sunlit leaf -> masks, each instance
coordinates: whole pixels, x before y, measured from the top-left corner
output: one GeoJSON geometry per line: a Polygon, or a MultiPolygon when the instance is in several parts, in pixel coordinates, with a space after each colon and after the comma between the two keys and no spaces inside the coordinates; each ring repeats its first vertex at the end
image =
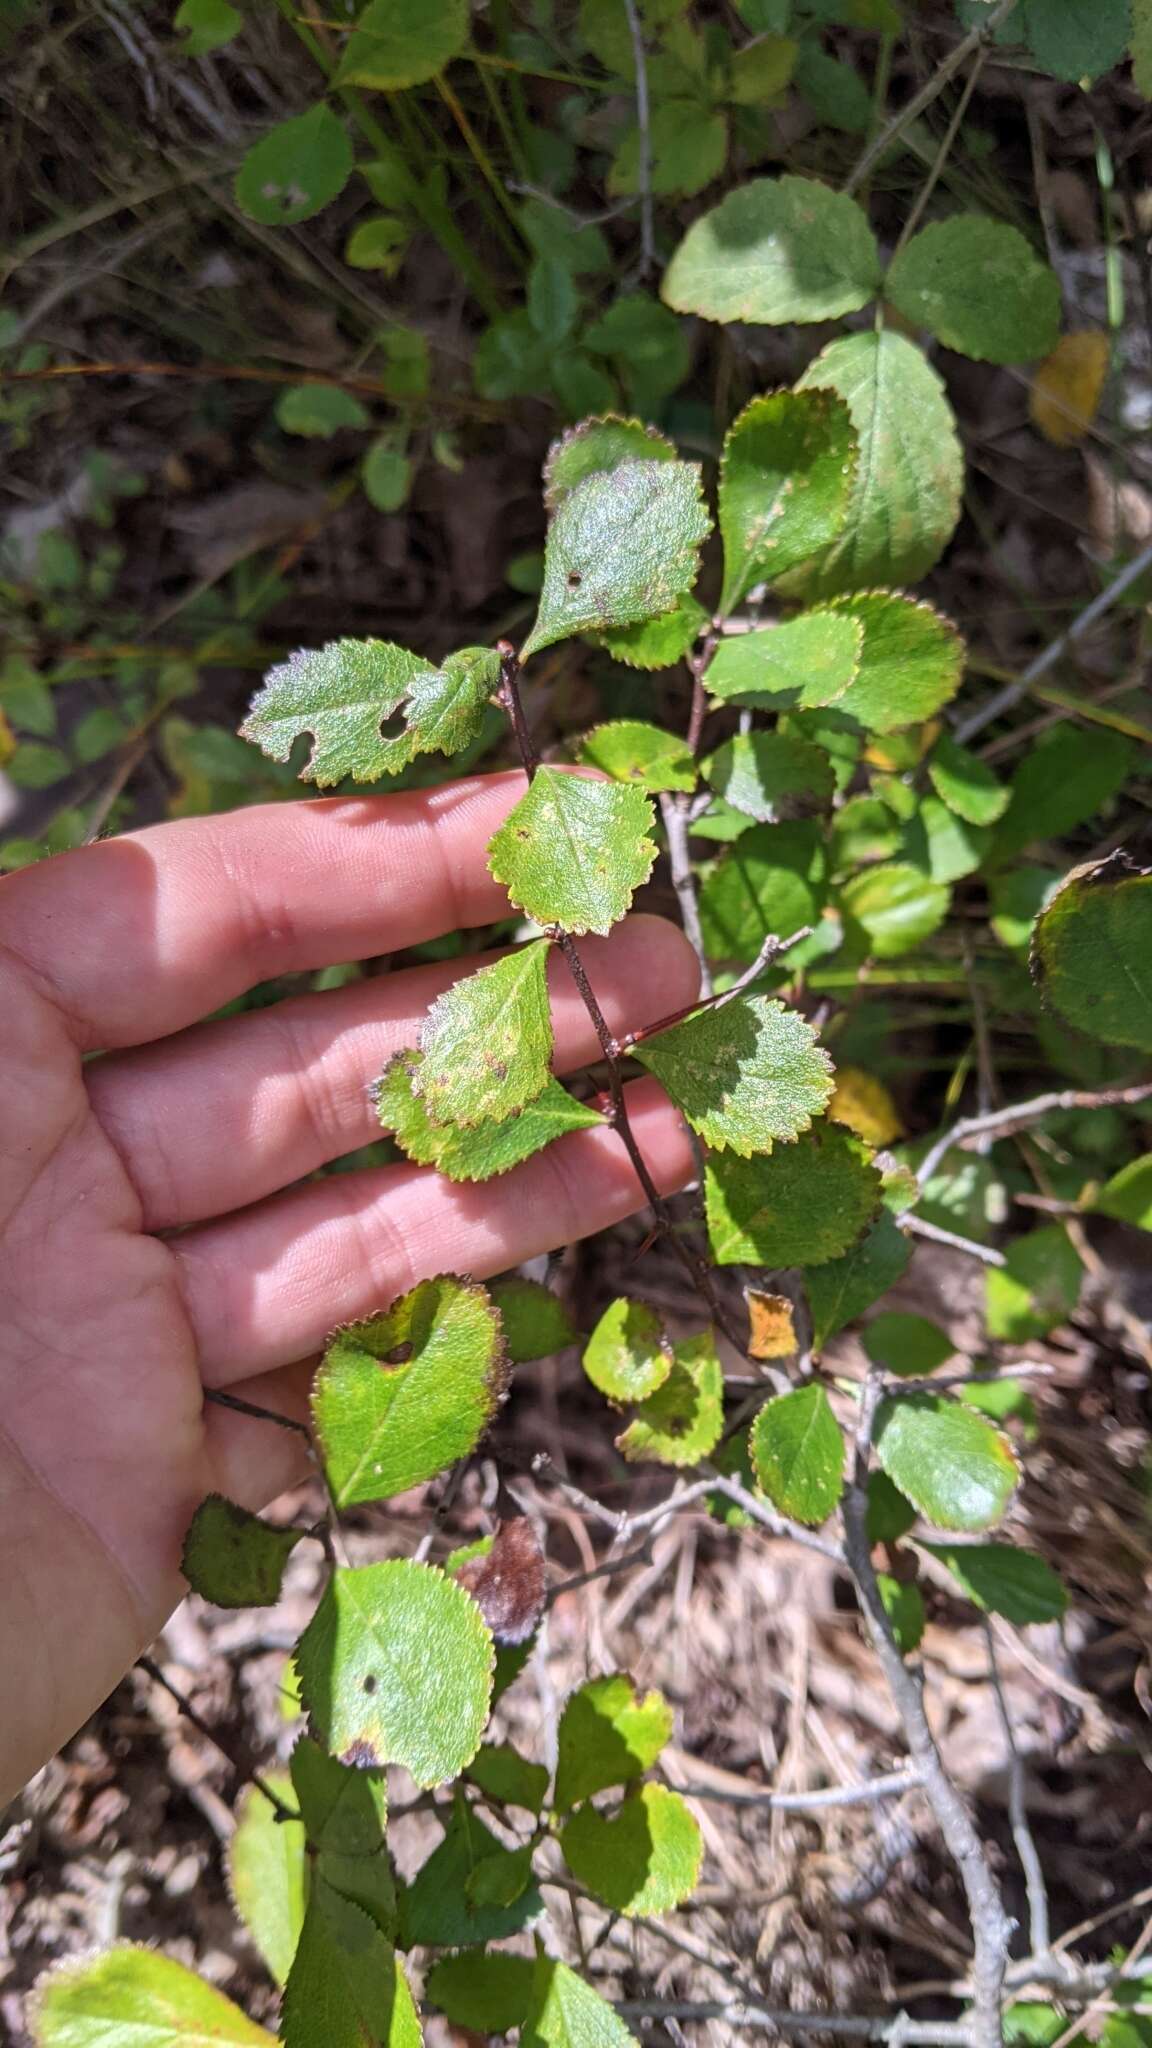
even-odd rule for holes
{"type": "Polygon", "coordinates": [[[607,1905],[629,1917],[664,1913],[690,1897],[698,1881],[704,1848],[698,1824],[680,1795],[662,1786],[647,1784],[628,1795],[612,1818],[605,1818],[591,1805],[583,1805],[563,1826],[559,1839],[563,1856],[574,1876],[607,1905]]]}
{"type": "Polygon", "coordinates": [[[693,1466],[713,1450],[723,1430],[723,1374],[712,1331],[706,1331],[675,1346],[672,1368],[659,1387],[637,1406],[632,1422],[617,1440],[617,1449],[628,1462],[656,1462],[674,1467],[693,1466]]]}
{"type": "Polygon", "coordinates": [[[416,1163],[434,1166],[450,1180],[480,1182],[507,1172],[567,1132],[593,1127],[605,1121],[599,1112],[579,1102],[557,1081],[550,1077],[542,1092],[524,1107],[500,1121],[480,1123],[469,1127],[434,1123],[415,1085],[424,1057],[418,1050],[396,1053],[374,1088],[374,1101],[382,1127],[393,1134],[404,1152],[416,1163]]]}
{"type": "Polygon", "coordinates": [[[663,1695],[654,1690],[641,1697],[627,1673],[618,1673],[589,1680],[566,1700],[559,1723],[555,1806],[562,1814],[600,1790],[629,1783],[650,1768],[673,1733],[673,1711],[663,1695]]]}
{"type": "Polygon", "coordinates": [[[446,1275],[421,1282],[383,1314],[336,1330],[313,1385],[312,1411],[328,1481],[337,1507],[386,1498],[432,1477],[477,1446],[507,1389],[508,1371],[500,1319],[484,1288],[446,1275]]]}
{"type": "Polygon", "coordinates": [[[755,583],[773,581],[787,570],[808,562],[832,543],[843,526],[855,478],[858,442],[848,406],[838,394],[830,390],[783,391],[754,398],[738,416],[726,435],[720,470],[719,519],[726,561],[720,611],[728,614],[755,583]]]}
{"type": "Polygon", "coordinates": [[[915,1582],[903,1581],[887,1573],[878,1573],[876,1583],[897,1647],[903,1656],[909,1655],[918,1647],[924,1632],[926,1617],[923,1595],[915,1582]]]}
{"type": "Polygon", "coordinates": [[[313,1880],[303,1929],[284,1995],[280,2036],[286,2048],[368,2048],[419,2048],[423,2036],[410,1989],[394,1948],[369,1915],[317,1874],[313,1880]]]}
{"type": "Polygon", "coordinates": [[[216,1605],[234,1608],[274,1604],[279,1598],[286,1561],[305,1531],[272,1524],[218,1494],[211,1494],[197,1508],[184,1540],[181,1568],[193,1590],[216,1605]]]}
{"type": "Polygon", "coordinates": [[[828,1108],[829,1118],[845,1125],[872,1147],[887,1147],[903,1135],[903,1125],[890,1090],[878,1076],[862,1068],[841,1065],[836,1068],[834,1089],[828,1108]]]}
{"type": "MultiPolygon", "coordinates": [[[[282,1821],[260,1787],[253,1784],[244,1788],[236,1809],[236,1827],[227,1847],[228,1882],[231,1898],[273,1977],[280,1986],[286,1982],[303,1928],[308,1892],[305,1827],[300,1821],[282,1821]]],[[[292,1780],[282,1772],[267,1780],[290,1807],[292,1803],[292,1780]]]]}
{"type": "Polygon", "coordinates": [[[969,1407],[939,1395],[907,1395],[884,1402],[878,1415],[875,1442],[877,1457],[888,1477],[926,1519],[942,1528],[980,1531],[1001,1520],[1020,1476],[1016,1455],[1008,1439],[969,1407]]]}
{"type": "Polygon", "coordinates": [[[848,613],[818,608],[777,625],[722,638],[705,674],[705,688],[718,700],[756,708],[783,709],[793,705],[822,707],[840,700],[859,672],[864,633],[862,622],[848,613]]]}
{"type": "Polygon", "coordinates": [[[881,274],[876,244],[865,214],[854,201],[812,180],[789,176],[757,180],[736,189],[691,226],[665,273],[661,296],[676,310],[723,322],[739,321],[777,324],[828,320],[863,307],[879,290],[881,274]]]}
{"type": "Polygon", "coordinates": [[[593,637],[615,660],[633,669],[652,671],[670,667],[682,660],[708,623],[708,613],[693,595],[682,595],[674,610],[637,624],[615,628],[593,637]]]}
{"type": "Polygon", "coordinates": [[[535,941],[455,983],[430,1007],[421,1030],[422,1061],[411,1076],[431,1120],[468,1126],[498,1122],[541,1095],[548,1082],[553,1039],[546,980],[547,941],[535,941]]]}
{"type": "Polygon", "coordinates": [[[536,622],[522,650],[523,658],[573,634],[633,624],[673,610],[696,579],[700,549],[711,523],[701,497],[699,466],[678,461],[630,461],[609,472],[597,471],[566,493],[551,521],[546,542],[544,579],[536,622]]]}
{"type": "Polygon", "coordinates": [[[928,762],[928,775],[939,798],[960,817],[977,826],[986,826],[996,822],[1009,804],[1010,792],[981,758],[943,733],[937,741],[928,762]]]}
{"type": "Polygon", "coordinates": [[[889,592],[871,592],[839,599],[833,608],[857,620],[863,630],[858,672],[846,691],[836,699],[837,712],[850,716],[872,732],[890,733],[930,718],[958,689],[963,669],[965,647],[951,622],[928,606],[889,592]]]}
{"type": "Polygon", "coordinates": [[[854,876],[840,892],[845,913],[866,932],[871,954],[877,958],[890,959],[913,949],[938,929],[948,912],[950,891],[908,863],[884,863],[854,876]]]}
{"type": "Polygon", "coordinates": [[[404,649],[386,642],[343,640],[319,650],[302,650],[271,671],[240,730],[274,760],[287,760],[298,738],[311,733],[314,745],[301,777],[325,787],[350,777],[367,782],[398,771],[419,752],[455,752],[467,744],[479,730],[498,672],[498,657],[489,649],[469,648],[448,657],[439,668],[404,649]],[[391,724],[404,706],[398,730],[383,734],[385,720],[391,724]]]}
{"type": "Polygon", "coordinates": [[[41,1978],[30,2000],[28,2018],[37,2048],[126,2048],[129,2042],[142,2048],[198,2048],[201,2042],[215,2048],[273,2048],[275,2037],[253,2022],[220,1991],[167,1956],[151,1949],[125,1943],[59,1963],[41,1978]]]}
{"type": "Polygon", "coordinates": [[[277,125],[247,152],[236,175],[235,194],[240,209],[250,218],[266,225],[291,225],[312,217],[338,196],[353,171],[353,150],[341,121],[324,100],[305,113],[277,125]]]}
{"type": "Polygon", "coordinates": [[[778,1509],[802,1523],[817,1524],[827,1519],[839,1501],[843,1487],[844,1441],[824,1387],[814,1383],[769,1400],[757,1413],[750,1434],[751,1454],[760,1487],[778,1509]]]}
{"type": "Polygon", "coordinates": [[[742,993],[642,1041],[634,1049],[636,1058],[654,1074],[708,1144],[718,1150],[730,1149],[744,1156],[772,1150],[774,1142],[794,1139],[826,1106],[832,1091],[831,1064],[805,1017],[767,996],[742,993]]]}
{"type": "Polygon", "coordinates": [[[649,836],[654,823],[654,808],[645,790],[541,766],[526,793],[488,844],[489,868],[494,878],[508,888],[511,901],[542,926],[556,926],[573,933],[606,933],[629,909],[634,891],[647,880],[656,856],[656,844],[649,836]]]}
{"type": "Polygon", "coordinates": [[[606,2000],[573,1969],[538,1950],[528,2007],[520,2032],[520,2048],[635,2048],[636,2038],[606,2000]]]}
{"type": "Polygon", "coordinates": [[[396,1560],[335,1572],[296,1650],[302,1698],[317,1732],[335,1756],[359,1768],[379,1768],[390,1762],[403,1764],[420,1786],[430,1787],[458,1775],[475,1755],[488,1713],[493,1671],[493,1642],[473,1599],[442,1572],[410,1560],[396,1560]]]}
{"type": "Polygon", "coordinates": [[[509,1361],[515,1365],[550,1356],[579,1340],[579,1331],[563,1302],[550,1286],[515,1275],[489,1283],[488,1292],[500,1315],[509,1361]]]}
{"type": "MultiPolygon", "coordinates": [[[[1092,426],[1098,410],[1111,358],[1111,339],[1106,332],[1097,328],[1066,333],[1035,371],[1028,407],[1033,422],[1048,441],[1058,446],[1074,445],[1083,439],[1092,426]]],[[[1152,25],[1152,8],[1148,19],[1152,25]]]]}
{"type": "Polygon", "coordinates": [[[835,789],[835,776],[827,754],[809,742],[778,732],[754,732],[737,735],[722,745],[704,764],[705,778],[726,802],[761,823],[798,818],[830,808],[835,789]]]}
{"type": "Polygon", "coordinates": [[[792,1356],[799,1349],[795,1319],[795,1304],[786,1296],[748,1287],[744,1292],[749,1318],[748,1356],[760,1360],[773,1360],[792,1356]]]}
{"type": "Polygon", "coordinates": [[[673,1362],[673,1348],[657,1311],[644,1301],[633,1298],[620,1298],[610,1304],[599,1320],[583,1353],[583,1367],[590,1381],[611,1400],[618,1402],[644,1400],[668,1378],[673,1362]]]}
{"type": "Polygon", "coordinates": [[[881,1208],[881,1176],[856,1142],[838,1127],[823,1122],[790,1144],[777,1146],[771,1155],[745,1159],[726,1153],[708,1159],[706,1173],[706,1198],[709,1232],[714,1256],[719,1264],[754,1263],[767,1267],[816,1266],[840,1256],[860,1239],[881,1208]]]}
{"type": "Polygon", "coordinates": [[[1065,1321],[1077,1305],[1084,1273],[1083,1262],[1063,1225],[1053,1222],[1015,1239],[1007,1248],[1003,1267],[990,1267],[986,1275],[988,1332],[993,1338],[1018,1343],[1038,1338],[1065,1321]]]}
{"type": "Polygon", "coordinates": [[[358,16],[336,74],[336,82],[393,90],[419,84],[431,78],[468,45],[470,23],[468,0],[371,0],[358,16]]]}
{"type": "Polygon", "coordinates": [[[654,725],[636,720],[618,720],[592,728],[581,743],[580,760],[619,780],[652,792],[695,789],[698,773],[695,759],[681,738],[654,725]]]}
{"type": "Polygon", "coordinates": [[[1152,875],[1118,854],[1072,871],[1040,914],[1034,928],[1030,965],[1044,1001],[1076,1028],[1108,1044],[1133,1046],[1152,1052],[1152,875]]]}
{"type": "Polygon", "coordinates": [[[1129,1162],[1110,1178],[1093,1198],[1090,1205],[1096,1212],[1147,1230],[1152,1230],[1152,1153],[1148,1153],[1129,1162]]]}
{"type": "Polygon", "coordinates": [[[545,508],[554,516],[564,498],[578,485],[594,474],[611,472],[627,462],[640,461],[674,462],[677,458],[675,446],[655,428],[637,420],[611,414],[600,418],[590,418],[567,430],[549,449],[544,470],[545,508]]]}

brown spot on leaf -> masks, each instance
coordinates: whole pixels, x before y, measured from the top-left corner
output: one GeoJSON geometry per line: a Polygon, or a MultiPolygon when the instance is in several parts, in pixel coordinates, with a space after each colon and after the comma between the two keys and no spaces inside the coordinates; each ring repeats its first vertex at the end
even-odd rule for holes
{"type": "Polygon", "coordinates": [[[340,1761],[349,1767],[359,1769],[370,1769],[381,1768],[384,1762],[370,1741],[365,1738],[360,1738],[350,1744],[340,1757],[340,1761]]]}
{"type": "Polygon", "coordinates": [[[458,1583],[473,1596],[497,1642],[514,1645],[524,1642],[534,1633],[543,1611],[546,1588],[545,1558],[534,1530],[525,1517],[516,1517],[498,1524],[489,1553],[468,1561],[456,1573],[458,1583]]]}

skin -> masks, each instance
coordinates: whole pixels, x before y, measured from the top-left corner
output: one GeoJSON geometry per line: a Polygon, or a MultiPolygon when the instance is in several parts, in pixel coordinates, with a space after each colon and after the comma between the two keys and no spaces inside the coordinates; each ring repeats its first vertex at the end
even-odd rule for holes
{"type": "MultiPolygon", "coordinates": [[[[513,773],[393,797],[280,804],[156,827],[59,857],[0,881],[0,1526],[0,1805],[79,1727],[163,1626],[182,1593],[180,1545],[194,1507],[212,1489],[258,1510],[301,1477],[301,1444],[291,1433],[204,1401],[208,1387],[305,1419],[312,1362],[330,1327],[381,1308],[420,1279],[448,1269],[486,1278],[540,1252],[607,1227],[644,1204],[621,1142],[607,1128],[572,1134],[503,1178],[470,1188],[409,1164],[305,1179],[378,1134],[366,1088],[393,1052],[414,1043],[427,1004],[462,972],[459,961],[407,969],[213,1023],[199,1021],[260,981],[403,948],[500,917],[507,898],[488,875],[483,849],[526,785],[513,773]]],[[[639,916],[580,946],[612,1030],[635,1028],[692,1001],[698,984],[695,958],[679,931],[662,920],[639,916]]],[[[669,1193],[692,1177],[692,1156],[679,1118],[653,1081],[630,1085],[630,1114],[654,1180],[669,1193]]],[[[558,1073],[593,1061],[597,1043],[561,962],[550,963],[558,1073]]]]}

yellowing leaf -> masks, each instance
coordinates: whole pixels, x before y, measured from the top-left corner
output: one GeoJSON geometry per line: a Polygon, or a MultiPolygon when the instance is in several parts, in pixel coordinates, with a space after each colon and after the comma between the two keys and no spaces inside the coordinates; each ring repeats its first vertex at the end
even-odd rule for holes
{"type": "MultiPolygon", "coordinates": [[[[282,1821],[260,1787],[254,1784],[245,1787],[237,1807],[237,1824],[227,1848],[229,1889],[232,1899],[276,1982],[283,1986],[290,1971],[305,1916],[308,1884],[305,1828],[299,1821],[282,1821]]],[[[289,1807],[293,1796],[292,1780],[281,1772],[266,1780],[289,1807]]]]}
{"type": "Polygon", "coordinates": [[[759,1360],[770,1360],[792,1356],[798,1348],[793,1303],[785,1296],[750,1288],[744,1293],[749,1315],[750,1332],[748,1348],[749,1357],[759,1360]]]}
{"type": "Polygon", "coordinates": [[[583,1367],[592,1384],[613,1401],[646,1400],[668,1377],[673,1365],[673,1348],[655,1309],[642,1300],[619,1298],[602,1314],[583,1355],[583,1367]]]}
{"type": "Polygon", "coordinates": [[[112,2048],[112,2044],[142,2043],[142,2048],[195,2048],[211,2043],[213,2048],[275,2048],[275,2037],[253,2022],[222,1993],[167,1956],[125,1942],[98,1954],[65,1961],[42,1977],[33,1995],[29,2017],[36,2048],[112,2048]]]}
{"type": "Polygon", "coordinates": [[[1109,365],[1111,349],[1110,337],[1102,330],[1088,328],[1065,335],[1036,369],[1029,404],[1031,419],[1046,439],[1058,446],[1072,445],[1082,440],[1095,419],[1109,365]]]}
{"type": "Polygon", "coordinates": [[[628,1462],[654,1461],[674,1467],[693,1466],[713,1450],[723,1430],[723,1374],[711,1330],[676,1346],[672,1368],[659,1388],[638,1406],[635,1417],[617,1441],[617,1449],[628,1462]]]}
{"type": "Polygon", "coordinates": [[[885,1148],[904,1135],[901,1120],[889,1090],[879,1078],[859,1067],[837,1067],[833,1092],[827,1113],[831,1119],[848,1127],[874,1148],[885,1148]]]}
{"type": "Polygon", "coordinates": [[[417,1163],[432,1166],[453,1182],[480,1182],[502,1175],[569,1131],[590,1128],[606,1121],[599,1112],[577,1101],[557,1080],[550,1078],[540,1095],[502,1120],[484,1122],[468,1127],[433,1122],[415,1085],[425,1056],[413,1049],[395,1055],[374,1087],[374,1100],[382,1128],[390,1132],[407,1156],[417,1163]]]}
{"type": "Polygon", "coordinates": [[[546,983],[547,943],[538,940],[454,984],[429,1009],[421,1031],[422,1062],[411,1078],[433,1121],[469,1126],[500,1121],[540,1095],[548,1083],[553,1038],[546,983]]]}

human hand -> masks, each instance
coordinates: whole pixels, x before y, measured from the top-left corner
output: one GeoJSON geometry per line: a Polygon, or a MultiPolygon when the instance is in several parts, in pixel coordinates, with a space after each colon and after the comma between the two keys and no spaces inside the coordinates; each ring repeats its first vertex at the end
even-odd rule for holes
{"type": "MultiPolygon", "coordinates": [[[[314,1356],[332,1326],[382,1308],[422,1277],[450,1269],[483,1277],[611,1224],[644,1204],[621,1142],[608,1128],[573,1133],[501,1179],[469,1187],[408,1164],[306,1180],[317,1168],[379,1135],[367,1088],[393,1052],[413,1043],[429,1002],[461,973],[461,962],[419,966],[211,1023],[197,1022],[259,981],[406,947],[500,917],[508,903],[485,867],[485,843],[524,791],[523,776],[505,773],[386,798],[287,803],[161,826],[65,855],[0,881],[0,1402],[0,1806],[85,1719],[161,1627],[181,1595],[180,1544],[195,1506],[213,1489],[257,1510],[302,1475],[301,1442],[290,1433],[203,1399],[208,1387],[303,1420],[314,1356]]],[[[696,958],[675,926],[637,915],[581,948],[609,1025],[619,1034],[689,1004],[697,992],[696,958]]],[[[678,1116],[652,1080],[629,1085],[629,1116],[655,1181],[667,1193],[691,1177],[693,1159],[678,1116]]],[[[594,1034],[560,960],[551,964],[557,1069],[563,1073],[599,1056],[594,1034]]]]}

